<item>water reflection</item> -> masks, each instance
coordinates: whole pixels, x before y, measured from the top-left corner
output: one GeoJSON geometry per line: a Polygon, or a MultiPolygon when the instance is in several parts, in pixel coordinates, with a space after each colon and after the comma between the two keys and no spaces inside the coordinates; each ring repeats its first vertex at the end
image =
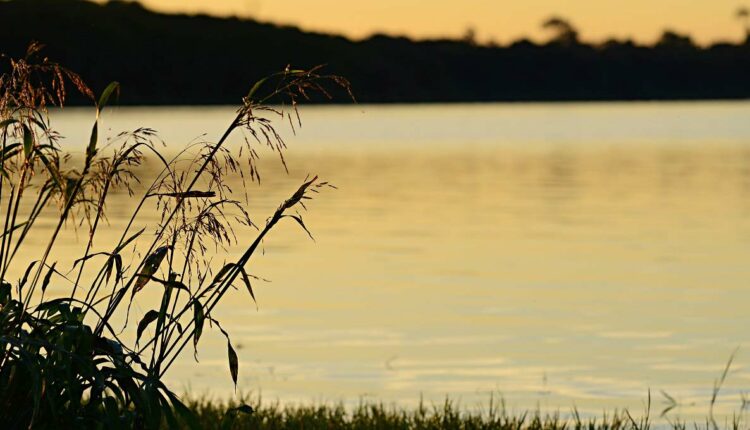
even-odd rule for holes
{"type": "MultiPolygon", "coordinates": [[[[748,188],[750,181],[750,104],[705,104],[513,105],[307,108],[303,112],[304,126],[288,155],[289,175],[272,159],[263,164],[264,186],[251,189],[249,212],[261,220],[311,171],[340,186],[311,204],[307,220],[318,241],[313,244],[292,227],[278,229],[266,244],[264,256],[253,261],[251,271],[274,282],[256,285],[259,311],[241,293],[221,306],[218,315],[239,343],[241,390],[262,390],[265,399],[356,401],[364,394],[404,404],[451,395],[471,404],[489,399],[489,392],[500,392],[514,408],[577,406],[584,411],[640,406],[648,388],[663,389],[695,405],[681,411],[703,415],[714,381],[734,347],[748,341],[750,226],[748,188]]],[[[169,145],[177,145],[205,132],[216,134],[232,114],[227,108],[121,109],[105,119],[113,131],[143,124],[158,129],[169,145]]],[[[212,334],[202,340],[199,366],[187,355],[169,375],[172,382],[223,396],[232,395],[221,335],[212,334]]],[[[720,399],[729,410],[739,405],[738,393],[750,380],[742,353],[720,399]]],[[[85,113],[73,110],[55,115],[54,120],[74,142],[85,113]]],[[[113,202],[112,230],[133,207],[126,199],[113,202]]],[[[144,303],[135,303],[135,313],[145,312],[144,303]]]]}

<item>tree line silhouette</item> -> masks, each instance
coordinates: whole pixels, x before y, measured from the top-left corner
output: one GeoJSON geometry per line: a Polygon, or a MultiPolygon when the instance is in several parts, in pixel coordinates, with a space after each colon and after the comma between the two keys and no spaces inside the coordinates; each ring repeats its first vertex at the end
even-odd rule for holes
{"type": "MultiPolygon", "coordinates": [[[[328,71],[348,77],[360,103],[418,102],[537,101],[731,99],[750,98],[750,38],[741,44],[718,43],[705,47],[697,46],[688,35],[667,30],[654,45],[641,45],[629,40],[609,40],[598,45],[581,42],[576,28],[564,18],[552,17],[542,24],[553,36],[546,44],[521,39],[506,46],[488,46],[477,43],[472,30],[463,38],[418,41],[379,34],[360,41],[244,19],[155,13],[134,2],[114,1],[99,4],[81,0],[0,0],[0,51],[11,56],[21,56],[32,39],[47,45],[44,54],[76,71],[98,91],[113,79],[122,82],[122,104],[220,104],[237,102],[236,95],[243,93],[251,82],[288,66],[305,68],[325,63],[328,71]]],[[[750,35],[750,11],[741,7],[735,14],[750,35]]],[[[348,97],[337,97],[337,101],[348,102],[348,97]]]]}

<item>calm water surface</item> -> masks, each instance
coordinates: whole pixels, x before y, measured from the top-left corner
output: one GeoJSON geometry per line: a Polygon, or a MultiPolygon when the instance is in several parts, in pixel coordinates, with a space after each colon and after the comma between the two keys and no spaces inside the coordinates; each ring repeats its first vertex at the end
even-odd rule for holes
{"type": "MultiPolygon", "coordinates": [[[[240,346],[240,391],[261,392],[265,400],[355,402],[364,397],[407,405],[452,396],[468,406],[488,401],[490,393],[503,394],[510,408],[580,409],[591,412],[624,407],[639,409],[651,388],[656,410],[662,407],[658,391],[665,390],[685,403],[680,413],[705,415],[713,384],[735,347],[750,345],[750,103],[560,104],[314,107],[302,109],[303,127],[289,143],[287,176],[272,154],[265,154],[263,186],[250,186],[250,212],[260,223],[310,173],[318,174],[340,187],[315,199],[305,217],[318,242],[310,242],[292,223],[279,227],[266,243],[265,254],[251,262],[251,271],[273,282],[255,285],[259,311],[242,290],[229,297],[216,314],[240,346]]],[[[156,129],[172,151],[199,137],[217,139],[233,116],[232,108],[114,108],[103,121],[110,134],[144,125],[156,129]]],[[[227,398],[233,394],[223,336],[214,331],[202,339],[197,366],[188,352],[167,376],[175,387],[227,398]]],[[[741,390],[750,388],[750,350],[741,349],[720,400],[725,410],[739,410],[741,390]]],[[[71,148],[86,140],[92,111],[67,109],[52,116],[71,148]]],[[[134,202],[123,197],[112,203],[111,228],[116,231],[134,202]]],[[[133,308],[137,316],[147,311],[155,297],[142,296],[133,308]]],[[[74,235],[60,251],[76,245],[74,235]]],[[[253,235],[243,231],[242,239],[249,243],[253,235]]]]}

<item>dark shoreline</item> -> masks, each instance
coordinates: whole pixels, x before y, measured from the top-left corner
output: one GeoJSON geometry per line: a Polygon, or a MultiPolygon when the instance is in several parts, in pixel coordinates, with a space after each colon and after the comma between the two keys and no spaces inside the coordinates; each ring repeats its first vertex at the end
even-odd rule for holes
{"type": "MultiPolygon", "coordinates": [[[[138,4],[118,1],[100,4],[79,0],[17,0],[0,3],[0,51],[14,57],[21,57],[32,39],[47,45],[42,54],[78,72],[98,93],[113,79],[122,83],[121,105],[219,105],[240,103],[237,95],[245,93],[254,81],[288,66],[307,68],[326,63],[325,71],[349,78],[358,101],[365,104],[416,103],[636,101],[737,100],[750,99],[750,44],[717,43],[706,47],[695,46],[689,37],[668,31],[656,45],[648,46],[622,40],[593,45],[573,39],[559,39],[540,45],[523,39],[506,46],[477,45],[470,40],[413,40],[379,34],[357,42],[340,36],[304,32],[299,29],[234,18],[161,14],[149,11],[138,4]]],[[[333,102],[349,102],[346,92],[335,92],[333,102]]],[[[73,97],[70,104],[88,104],[85,99],[73,97]]],[[[0,72],[8,68],[3,61],[0,72]]]]}

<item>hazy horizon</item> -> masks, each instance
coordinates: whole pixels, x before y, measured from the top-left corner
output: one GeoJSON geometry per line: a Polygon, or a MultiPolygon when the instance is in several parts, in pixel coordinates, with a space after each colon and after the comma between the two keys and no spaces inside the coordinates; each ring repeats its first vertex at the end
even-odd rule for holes
{"type": "Polygon", "coordinates": [[[333,0],[318,0],[313,7],[303,0],[289,0],[283,3],[258,0],[197,0],[187,3],[181,0],[140,0],[146,7],[163,12],[204,13],[220,16],[236,16],[287,25],[297,26],[305,30],[339,34],[358,39],[377,33],[406,36],[418,39],[442,37],[461,37],[469,28],[473,28],[480,43],[494,42],[502,44],[523,38],[539,41],[546,40],[550,35],[540,27],[541,22],[552,15],[563,16],[579,29],[583,40],[597,42],[612,38],[629,38],[641,43],[651,43],[658,39],[665,29],[690,34],[697,43],[704,45],[719,41],[737,41],[743,38],[743,24],[734,16],[738,7],[748,5],[734,0],[695,1],[690,3],[673,0],[632,0],[628,2],[617,0],[602,1],[584,0],[571,0],[562,5],[552,0],[531,0],[521,3],[507,1],[467,0],[458,5],[442,0],[428,2],[417,0],[382,0],[377,2],[369,0],[344,3],[333,0]]]}

